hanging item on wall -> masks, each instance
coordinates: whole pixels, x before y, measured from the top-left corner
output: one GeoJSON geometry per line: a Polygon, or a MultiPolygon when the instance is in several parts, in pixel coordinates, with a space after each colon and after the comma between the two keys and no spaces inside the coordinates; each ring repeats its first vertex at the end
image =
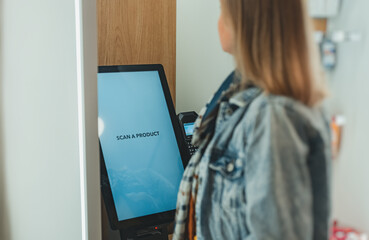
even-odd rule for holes
{"type": "Polygon", "coordinates": [[[362,35],[360,32],[350,31],[352,32],[344,31],[334,31],[330,33],[326,33],[321,31],[316,31],[314,35],[315,41],[320,47],[322,63],[325,69],[329,71],[333,70],[337,64],[337,58],[338,60],[337,54],[338,44],[342,43],[353,42],[360,42],[362,39],[362,35]]]}
{"type": "Polygon", "coordinates": [[[362,35],[360,32],[352,31],[333,31],[329,36],[332,41],[336,43],[351,42],[360,42],[362,39],[362,35]]]}
{"type": "Polygon", "coordinates": [[[336,16],[338,14],[340,6],[340,0],[309,0],[309,8],[310,16],[314,18],[328,18],[336,16]]]}
{"type": "Polygon", "coordinates": [[[335,221],[332,229],[332,233],[330,239],[331,240],[368,240],[368,235],[361,233],[355,229],[348,227],[339,226],[337,222],[338,221],[335,221]]]}
{"type": "Polygon", "coordinates": [[[335,115],[334,117],[333,115],[331,122],[332,142],[332,158],[335,159],[337,158],[340,151],[342,139],[342,135],[344,124],[345,126],[346,121],[345,117],[342,115],[335,115]]]}
{"type": "Polygon", "coordinates": [[[329,39],[325,38],[321,43],[321,51],[322,63],[325,69],[328,70],[333,70],[335,67],[337,63],[337,47],[336,43],[329,39]]]}

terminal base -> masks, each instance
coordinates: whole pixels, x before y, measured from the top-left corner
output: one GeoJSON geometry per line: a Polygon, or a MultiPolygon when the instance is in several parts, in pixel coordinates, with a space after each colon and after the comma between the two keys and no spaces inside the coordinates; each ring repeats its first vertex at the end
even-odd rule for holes
{"type": "Polygon", "coordinates": [[[129,232],[121,230],[120,231],[121,240],[168,240],[168,230],[166,226],[165,227],[158,229],[148,229],[142,230],[135,232],[129,232]]]}

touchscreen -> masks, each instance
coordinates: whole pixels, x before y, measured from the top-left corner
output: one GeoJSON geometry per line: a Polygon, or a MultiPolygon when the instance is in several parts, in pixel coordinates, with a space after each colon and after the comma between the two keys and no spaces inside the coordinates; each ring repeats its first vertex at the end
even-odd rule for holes
{"type": "Polygon", "coordinates": [[[98,73],[98,97],[99,131],[100,141],[116,210],[119,221],[130,219],[167,211],[175,210],[178,190],[184,169],[161,83],[158,71],[143,71],[139,72],[98,73]]]}
{"type": "Polygon", "coordinates": [[[190,136],[193,135],[194,129],[194,124],[196,123],[186,123],[184,124],[183,125],[185,130],[186,136],[190,136]]]}

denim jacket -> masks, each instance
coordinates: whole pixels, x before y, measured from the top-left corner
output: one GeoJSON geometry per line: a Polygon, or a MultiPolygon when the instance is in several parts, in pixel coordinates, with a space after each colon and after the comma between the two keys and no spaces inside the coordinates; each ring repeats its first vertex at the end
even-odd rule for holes
{"type": "Polygon", "coordinates": [[[330,178],[331,160],[329,124],[320,108],[309,108],[302,104],[287,97],[263,94],[258,88],[250,88],[239,93],[226,102],[221,102],[219,110],[214,135],[207,147],[200,161],[199,183],[196,201],[196,231],[198,240],[221,239],[272,240],[319,240],[328,239],[330,208],[330,178]]]}

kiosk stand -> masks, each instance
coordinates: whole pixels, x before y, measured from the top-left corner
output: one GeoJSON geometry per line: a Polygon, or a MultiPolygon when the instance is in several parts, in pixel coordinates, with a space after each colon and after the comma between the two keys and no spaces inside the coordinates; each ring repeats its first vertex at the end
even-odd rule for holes
{"type": "Polygon", "coordinates": [[[156,228],[148,228],[148,229],[131,232],[128,232],[124,230],[120,230],[120,234],[121,240],[168,240],[168,230],[166,225],[160,228],[154,227],[156,228]]]}
{"type": "Polygon", "coordinates": [[[189,158],[189,152],[180,126],[175,111],[164,70],[162,65],[133,65],[129,66],[100,66],[98,76],[98,91],[99,123],[101,190],[112,230],[120,230],[121,240],[168,240],[168,228],[175,218],[176,203],[179,187],[185,167],[189,158]]]}

